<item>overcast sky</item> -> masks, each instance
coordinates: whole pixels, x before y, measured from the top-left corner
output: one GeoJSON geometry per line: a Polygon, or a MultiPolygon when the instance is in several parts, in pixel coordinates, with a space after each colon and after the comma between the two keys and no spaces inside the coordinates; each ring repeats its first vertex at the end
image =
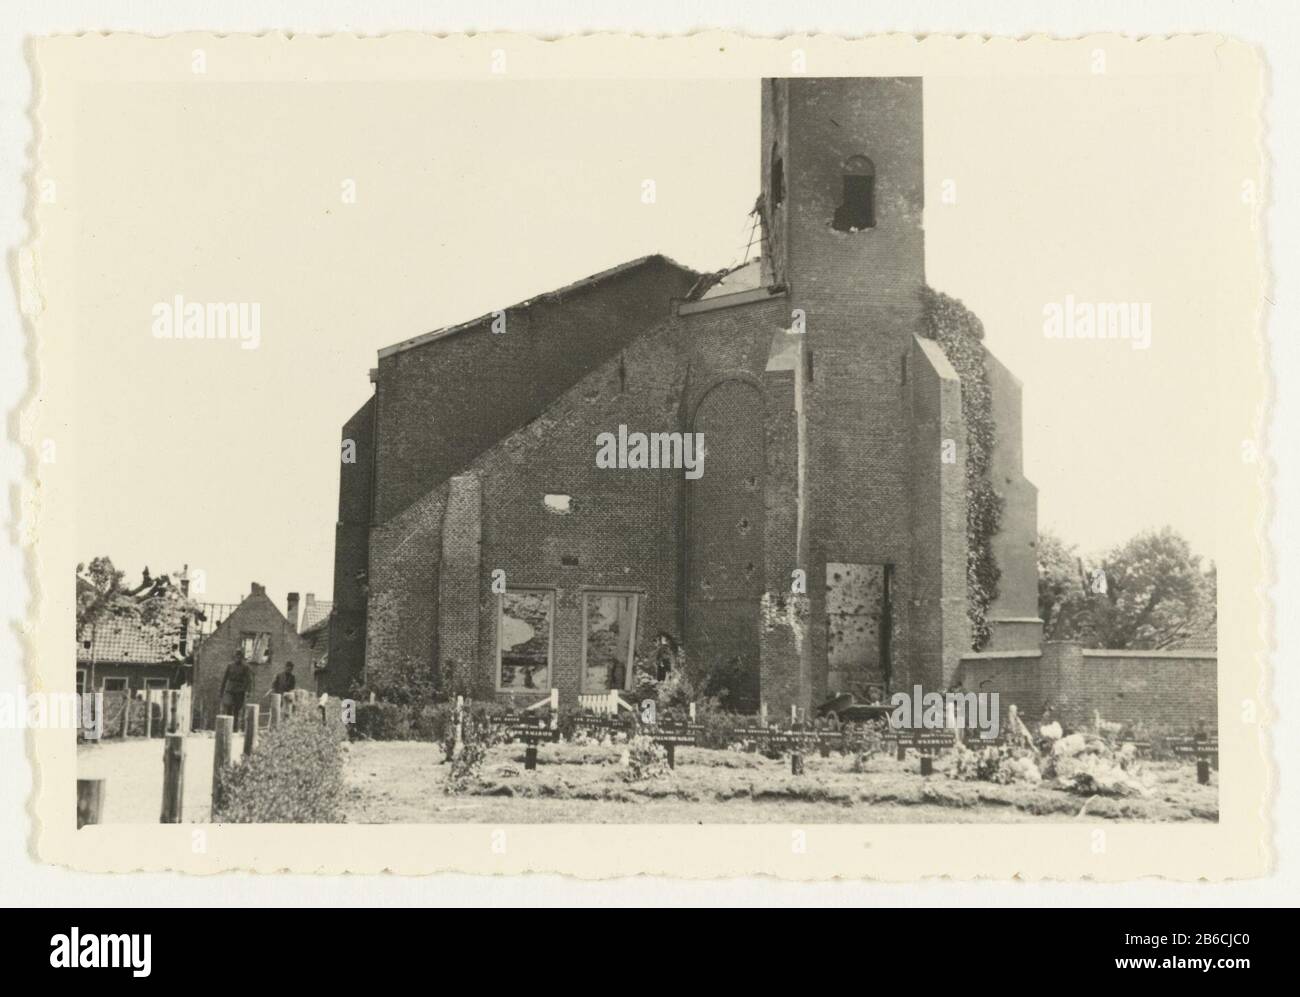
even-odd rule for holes
{"type": "MultiPolygon", "coordinates": [[[[191,565],[206,572],[208,600],[237,601],[255,579],[281,604],[288,590],[331,596],[340,425],[371,394],[367,376],[379,347],[493,310],[634,257],[658,251],[701,270],[740,262],[759,185],[759,83],[755,81],[290,85],[106,86],[87,101],[78,123],[78,168],[69,190],[83,219],[77,246],[79,551],[83,559],[106,553],[130,575],[191,565]],[[153,306],[179,294],[191,301],[257,302],[261,309],[261,346],[159,341],[150,336],[153,306]],[[117,140],[122,135],[150,135],[148,155],[117,140]],[[645,178],[657,182],[656,204],[639,200],[645,178]],[[355,204],[340,197],[347,180],[355,181],[355,204]]],[[[1216,420],[1215,355],[1249,330],[1216,328],[1217,219],[1236,206],[1236,182],[1214,163],[1209,85],[1196,79],[1074,77],[1053,80],[932,77],[925,85],[927,271],[930,285],[964,300],[985,322],[988,346],[1024,381],[1025,470],[1040,490],[1039,522],[1089,552],[1125,540],[1143,528],[1171,524],[1208,558],[1215,552],[1215,479],[1206,462],[1225,457],[1225,436],[1216,420]],[[1151,306],[1152,345],[1050,340],[1043,333],[1044,307],[1068,295],[1081,302],[1135,302],[1151,306]],[[941,202],[946,180],[957,202],[941,202]]]]}

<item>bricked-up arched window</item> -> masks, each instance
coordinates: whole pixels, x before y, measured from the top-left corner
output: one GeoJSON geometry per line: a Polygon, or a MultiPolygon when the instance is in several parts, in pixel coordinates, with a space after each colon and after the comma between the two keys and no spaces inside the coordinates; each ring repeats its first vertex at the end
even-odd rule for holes
{"type": "Polygon", "coordinates": [[[875,181],[875,168],[871,160],[864,156],[855,155],[845,161],[842,178],[843,187],[841,203],[835,213],[832,225],[834,229],[844,232],[854,232],[875,227],[874,185],[875,181]]]}

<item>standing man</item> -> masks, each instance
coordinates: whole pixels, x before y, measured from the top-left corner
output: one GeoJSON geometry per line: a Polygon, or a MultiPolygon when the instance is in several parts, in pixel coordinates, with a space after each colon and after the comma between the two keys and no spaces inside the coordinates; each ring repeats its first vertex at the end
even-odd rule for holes
{"type": "Polygon", "coordinates": [[[292,661],[287,661],[284,670],[274,678],[271,689],[271,693],[286,694],[293,691],[296,687],[296,679],[293,672],[294,664],[292,661]]]}
{"type": "Polygon", "coordinates": [[[236,651],[234,660],[227,666],[221,683],[220,698],[222,712],[234,717],[234,731],[243,730],[243,716],[245,700],[251,688],[253,676],[251,669],[245,661],[242,647],[236,651]]]}

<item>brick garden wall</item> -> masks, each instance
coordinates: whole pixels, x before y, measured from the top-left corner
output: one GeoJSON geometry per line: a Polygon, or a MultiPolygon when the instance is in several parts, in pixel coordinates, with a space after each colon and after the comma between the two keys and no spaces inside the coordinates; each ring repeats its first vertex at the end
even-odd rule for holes
{"type": "Polygon", "coordinates": [[[1212,728],[1217,726],[1217,653],[1197,651],[1088,650],[1073,642],[1046,642],[1041,652],[988,652],[963,656],[959,676],[967,692],[999,692],[1002,711],[1014,703],[1028,720],[1037,720],[1046,705],[1051,705],[1067,727],[1088,726],[1097,711],[1104,721],[1145,724],[1149,728],[1166,728],[1172,733],[1192,733],[1202,719],[1212,728]]]}

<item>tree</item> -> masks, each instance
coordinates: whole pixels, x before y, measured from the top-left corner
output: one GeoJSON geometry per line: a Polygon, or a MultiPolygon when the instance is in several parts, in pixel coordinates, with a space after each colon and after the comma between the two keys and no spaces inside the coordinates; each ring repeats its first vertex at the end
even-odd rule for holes
{"type": "Polygon", "coordinates": [[[123,584],[124,573],[116,569],[110,557],[102,556],[93,559],[90,564],[77,564],[77,631],[79,640],[83,631],[110,617],[135,620],[168,637],[197,636],[189,632],[189,620],[202,619],[201,607],[183,592],[179,572],[152,577],[147,567],[143,570],[141,583],[133,589],[127,589],[123,584]]]}
{"type": "Polygon", "coordinates": [[[1081,604],[1084,589],[1081,583],[1079,561],[1076,549],[1051,532],[1039,532],[1036,549],[1038,568],[1038,612],[1044,624],[1044,634],[1047,639],[1064,639],[1073,636],[1074,616],[1081,604]]]}
{"type": "Polygon", "coordinates": [[[76,601],[77,615],[76,619],[78,635],[86,627],[94,624],[107,614],[120,610],[126,606],[126,594],[122,584],[124,573],[116,569],[110,557],[95,557],[89,564],[79,563],[76,569],[77,582],[76,601]]]}
{"type": "Polygon", "coordinates": [[[1217,578],[1213,564],[1205,570],[1185,539],[1170,527],[1146,531],[1108,552],[1089,567],[1074,556],[1074,549],[1050,534],[1039,535],[1039,606],[1048,639],[1078,639],[1088,647],[1119,649],[1161,649],[1175,646],[1211,618],[1215,606],[1217,578]]]}

